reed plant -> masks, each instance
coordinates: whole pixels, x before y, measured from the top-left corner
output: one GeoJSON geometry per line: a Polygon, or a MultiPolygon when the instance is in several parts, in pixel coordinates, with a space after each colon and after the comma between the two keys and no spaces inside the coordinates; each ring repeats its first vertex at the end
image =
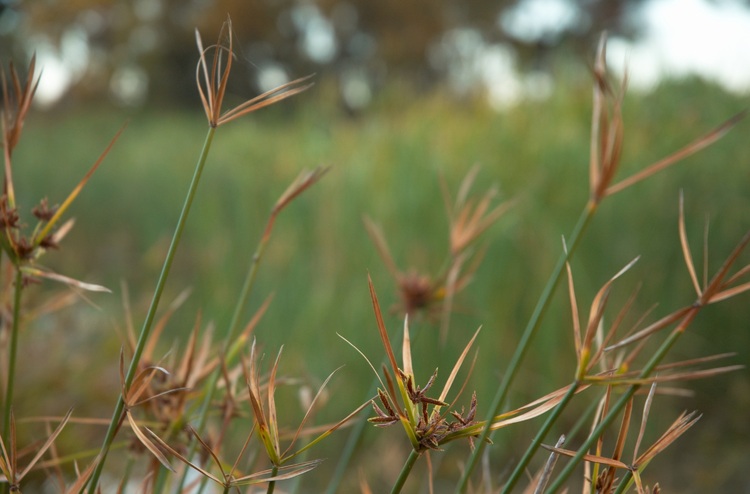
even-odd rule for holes
{"type": "MultiPolygon", "coordinates": [[[[741,113],[625,179],[618,178],[625,136],[622,111],[626,82],[613,80],[606,68],[606,39],[601,40],[595,58],[588,196],[571,234],[561,240],[559,258],[507,363],[492,361],[503,376],[492,398],[476,392],[476,370],[483,334],[499,323],[490,321],[467,337],[453,362],[445,360],[458,297],[481,271],[487,256],[485,233],[503,220],[516,201],[500,202],[495,187],[473,193],[482,169],[473,167],[453,193],[448,179],[441,180],[448,227],[444,261],[433,273],[399,266],[382,227],[365,215],[364,227],[400,295],[391,312],[403,319],[399,351],[385,318],[373,279],[363,277],[374,315],[361,326],[374,329],[382,346],[368,349],[364,336],[341,337],[343,347],[358,355],[374,377],[356,390],[329,389],[340,369],[334,370],[313,393],[303,380],[283,374],[282,348],[268,349],[278,356],[265,366],[263,344],[254,333],[270,306],[281,303],[268,295],[250,318],[246,318],[260,269],[280,215],[325,176],[329,166],[301,172],[271,206],[256,247],[248,249],[247,268],[226,328],[218,328],[198,313],[191,329],[162,354],[165,329],[190,295],[186,289],[165,308],[160,304],[218,129],[250,113],[306,91],[312,85],[310,77],[299,78],[225,111],[224,102],[234,59],[232,26],[228,19],[216,44],[205,48],[198,32],[196,82],[208,129],[140,331],[126,318],[119,359],[110,364],[118,370],[119,386],[111,417],[77,417],[72,409],[61,417],[37,416],[14,398],[17,375],[33,363],[19,357],[19,343],[35,313],[26,298],[32,284],[47,280],[61,282],[77,293],[109,289],[44,268],[40,259],[60,246],[74,224],[62,218],[113,148],[124,129],[120,130],[60,206],[50,206],[46,197],[33,209],[34,226],[30,231],[18,206],[13,178],[14,156],[39,78],[33,58],[23,79],[13,65],[2,76],[3,191],[0,200],[0,243],[3,267],[2,368],[0,467],[3,492],[32,492],[44,484],[62,492],[276,492],[318,492],[303,480],[320,471],[323,458],[309,456],[334,434],[347,438],[333,472],[315,486],[325,485],[328,493],[351,491],[343,476],[356,472],[360,492],[375,492],[385,482],[394,494],[408,488],[415,492],[557,492],[572,484],[569,476],[578,471],[584,492],[660,492],[658,473],[646,468],[701,419],[699,412],[683,412],[647,447],[647,430],[662,395],[677,393],[676,385],[699,379],[716,378],[741,369],[739,365],[719,364],[728,354],[673,359],[671,351],[704,309],[750,291],[750,264],[741,264],[750,233],[745,233],[712,276],[696,267],[690,244],[683,195],[679,197],[678,241],[695,298],[654,318],[650,312],[634,315],[636,292],[615,308],[612,296],[636,271],[637,257],[613,274],[599,272],[575,254],[604,199],[628,189],[716,142],[741,120],[741,113]],[[571,322],[556,321],[553,330],[572,333],[573,346],[566,358],[574,368],[565,386],[535,391],[538,397],[521,406],[507,407],[510,387],[522,385],[518,377],[562,279],[566,279],[571,322]],[[394,478],[378,478],[394,461],[373,453],[363,437],[368,429],[400,428],[404,431],[403,449],[391,456],[406,458],[394,478]],[[494,432],[538,418],[544,418],[525,451],[507,451],[503,442],[494,443],[494,432]],[[99,448],[68,449],[55,443],[65,430],[90,424],[106,427],[99,448]],[[601,283],[583,319],[576,287],[576,272],[583,264],[597,272],[601,283]],[[447,483],[434,481],[447,450],[461,451],[461,471],[447,483]],[[303,412],[295,426],[283,425],[292,412],[279,395],[297,389],[303,412]],[[46,434],[26,446],[19,445],[19,415],[25,424],[39,424],[46,434]],[[359,404],[347,410],[336,409],[336,393],[359,394],[359,404]],[[573,427],[560,426],[564,418],[575,413],[574,402],[589,410],[573,427]],[[440,352],[422,354],[416,339],[433,339],[440,352]],[[330,406],[335,419],[317,424],[316,416],[330,406]],[[630,426],[639,406],[642,411],[637,433],[630,426]],[[486,454],[488,448],[505,455],[504,464],[486,454]],[[424,480],[413,468],[421,461],[427,464],[424,480]],[[427,379],[417,376],[422,368],[434,369],[427,379]],[[552,437],[562,427],[566,434],[552,437]]],[[[66,291],[49,302],[51,307],[68,304],[66,291]]],[[[129,298],[123,298],[127,315],[131,312],[129,298]]]]}

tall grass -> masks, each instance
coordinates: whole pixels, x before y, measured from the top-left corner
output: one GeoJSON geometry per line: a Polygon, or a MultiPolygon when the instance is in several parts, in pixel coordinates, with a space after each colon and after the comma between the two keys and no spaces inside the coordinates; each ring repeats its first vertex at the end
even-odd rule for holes
{"type": "MultiPolygon", "coordinates": [[[[477,465],[466,479],[475,490],[498,489],[527,469],[517,465],[526,451],[532,472],[542,468],[550,453],[526,449],[532,438],[551,446],[566,432],[562,449],[575,450],[586,438],[592,421],[612,423],[601,447],[593,434],[586,476],[611,482],[605,466],[640,466],[614,476],[681,489],[739,485],[743,450],[742,406],[730,407],[710,389],[719,381],[739,392],[731,399],[740,401],[749,388],[745,370],[689,383],[695,397],[665,395],[672,383],[659,383],[651,400],[629,395],[652,385],[647,376],[667,349],[669,363],[740,348],[730,364],[747,361],[743,303],[729,300],[703,309],[678,342],[655,332],[632,365],[644,375],[611,378],[612,397],[605,399],[607,384],[592,385],[590,358],[615,368],[614,350],[598,357],[595,330],[642,328],[708,294],[702,271],[704,214],[710,215],[708,276],[717,272],[747,228],[742,166],[750,155],[739,131],[680,164],[601,201],[568,267],[560,260],[561,286],[546,304],[546,312],[497,411],[489,407],[550,273],[581,207],[592,199],[588,168],[591,124],[590,89],[573,80],[546,102],[527,102],[498,115],[475,103],[458,107],[439,95],[382,100],[360,118],[338,117],[324,87],[314,87],[291,101],[218,127],[169,276],[163,280],[164,300],[171,302],[188,286],[193,292],[174,307],[149,301],[175,223],[206,121],[196,113],[137,113],[66,215],[78,218],[74,230],[42,260],[47,269],[111,288],[117,296],[71,292],[47,281],[14,291],[11,277],[5,282],[8,305],[18,293],[21,316],[4,319],[20,324],[13,402],[17,448],[50,436],[56,441],[19,484],[31,493],[46,480],[78,490],[85,481],[109,491],[126,476],[135,490],[149,484],[161,492],[180,484],[196,492],[185,462],[195,463],[197,476],[225,486],[262,480],[256,491],[319,492],[330,486],[340,451],[354,427],[323,433],[348,417],[347,426],[372,416],[402,424],[380,430],[367,423],[336,491],[454,491],[467,465],[477,465]],[[512,206],[477,235],[460,270],[472,283],[453,287],[445,274],[452,261],[445,202],[453,205],[463,181],[468,206],[490,197],[487,212],[509,200],[512,206]],[[402,359],[403,281],[384,265],[382,247],[368,235],[362,216],[371,217],[399,272],[431,275],[427,303],[412,307],[408,362],[402,359]],[[505,427],[508,411],[556,390],[562,391],[536,408],[548,417],[572,381],[581,391],[542,429],[543,417],[505,427]],[[121,385],[149,304],[158,338],[148,335],[129,387],[121,385]],[[691,438],[735,423],[720,462],[709,446],[691,438]],[[677,423],[672,436],[658,437],[683,409],[699,408],[705,416],[678,441],[683,447],[666,447],[693,424],[694,415],[677,423]],[[95,459],[110,417],[126,424],[114,433],[106,463],[95,459]],[[429,435],[420,423],[421,406],[453,435],[429,435]],[[473,439],[477,456],[462,438],[481,435],[485,423],[498,427],[493,446],[473,439]],[[350,414],[369,401],[373,379],[384,394],[375,401],[381,413],[350,414]],[[324,178],[299,171],[321,163],[334,165],[324,178]],[[607,281],[638,254],[640,260],[611,285],[607,281]],[[393,353],[386,370],[380,368],[384,343],[393,353]],[[635,461],[653,443],[659,456],[635,461]],[[702,470],[681,468],[699,458],[707,464],[702,470]],[[367,356],[381,380],[376,380],[366,360],[337,333],[367,356]],[[489,182],[499,185],[499,196],[484,196],[489,182]],[[660,305],[638,326],[635,321],[656,302],[660,305]],[[627,302],[639,279],[644,282],[635,301],[627,302]],[[371,300],[383,316],[378,333],[371,300]],[[305,411],[317,389],[322,389],[309,416],[305,411]],[[620,406],[631,419],[606,414],[620,406]],[[94,483],[89,476],[98,465],[104,475],[94,483]],[[448,329],[440,336],[446,308],[450,309],[448,329]],[[477,162],[474,183],[463,179],[477,162]],[[571,434],[580,415],[588,425],[571,434]],[[458,360],[453,387],[445,383],[458,360]],[[435,386],[424,387],[437,366],[435,386]],[[581,316],[571,323],[571,302],[581,316]],[[481,324],[471,350],[463,351],[481,324]],[[696,273],[693,284],[685,259],[696,273]],[[617,314],[630,303],[621,323],[617,314]]],[[[740,109],[738,100],[694,80],[625,98],[619,114],[594,116],[612,128],[623,121],[626,127],[613,184],[706,135],[740,109]]],[[[73,124],[67,115],[30,116],[11,161],[19,212],[27,212],[44,195],[54,205],[75,187],[123,119],[84,110],[73,124]]],[[[662,380],[707,377],[733,369],[729,364],[704,362],[702,366],[659,371],[662,380]]],[[[596,87],[602,102],[618,105],[618,86],[600,67],[596,87]]],[[[556,475],[570,464],[561,450],[547,487],[577,484],[556,475]]],[[[723,283],[744,287],[729,271],[712,293],[734,294],[723,283]]],[[[10,415],[5,412],[4,460],[11,456],[10,415]]]]}

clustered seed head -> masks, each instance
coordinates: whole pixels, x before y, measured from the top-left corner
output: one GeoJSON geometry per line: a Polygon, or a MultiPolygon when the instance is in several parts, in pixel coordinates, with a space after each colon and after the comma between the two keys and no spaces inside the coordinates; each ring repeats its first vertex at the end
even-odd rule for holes
{"type": "MultiPolygon", "coordinates": [[[[438,408],[450,406],[446,402],[427,396],[427,392],[434,383],[437,376],[437,368],[423,388],[414,384],[413,377],[407,375],[399,369],[399,377],[405,385],[409,401],[420,409],[420,415],[414,429],[421,450],[441,450],[440,445],[448,434],[459,431],[476,424],[475,420],[477,403],[476,392],[472,397],[468,413],[462,408],[461,412],[451,411],[450,416],[455,420],[449,420],[445,414],[440,414],[438,408]],[[430,404],[434,407],[430,413],[430,404]]],[[[394,408],[387,394],[379,388],[378,396],[383,408],[373,401],[372,406],[377,416],[369,418],[368,421],[372,423],[377,427],[387,427],[400,421],[399,414],[395,412],[394,408]]],[[[469,439],[473,445],[473,435],[469,439]]]]}
{"type": "MultiPolygon", "coordinates": [[[[36,237],[30,239],[20,233],[24,225],[20,218],[17,208],[11,206],[6,193],[0,199],[0,226],[4,240],[3,244],[11,249],[18,261],[27,261],[37,257],[37,249],[55,249],[59,248],[57,241],[52,233],[46,235],[40,239],[36,237]]],[[[43,223],[49,222],[57,211],[57,206],[49,207],[46,197],[36,206],[32,210],[32,214],[43,223]]]]}
{"type": "Polygon", "coordinates": [[[32,214],[38,219],[42,221],[47,222],[51,220],[57,210],[57,206],[49,207],[47,198],[46,197],[41,200],[39,204],[32,209],[32,214]]]}
{"type": "Polygon", "coordinates": [[[419,311],[429,309],[437,302],[436,291],[434,284],[428,275],[419,274],[412,269],[401,277],[398,283],[400,292],[401,302],[401,307],[406,314],[413,314],[419,311]]]}
{"type": "Polygon", "coordinates": [[[18,228],[19,221],[20,219],[16,208],[9,206],[7,195],[4,194],[0,199],[0,228],[9,229],[18,228]]]}

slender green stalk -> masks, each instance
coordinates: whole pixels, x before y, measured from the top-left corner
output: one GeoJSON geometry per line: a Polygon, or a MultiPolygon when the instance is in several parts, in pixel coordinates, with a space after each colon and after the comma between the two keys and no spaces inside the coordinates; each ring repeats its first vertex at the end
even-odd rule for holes
{"type": "Polygon", "coordinates": [[[571,438],[576,437],[581,430],[590,425],[592,418],[600,403],[605,393],[603,393],[598,399],[590,400],[588,406],[584,412],[580,414],[574,425],[565,433],[566,437],[571,438]]]}
{"type": "MultiPolygon", "coordinates": [[[[275,489],[276,481],[272,481],[268,483],[267,494],[273,494],[273,493],[275,489]]],[[[278,473],[278,469],[277,465],[274,465],[272,469],[271,476],[271,477],[275,477],[278,473]]]]}
{"type": "MultiPolygon", "coordinates": [[[[7,396],[3,396],[3,393],[0,393],[0,408],[4,409],[4,401],[3,401],[6,397],[7,396]]],[[[2,255],[3,251],[4,250],[0,249],[0,273],[2,269],[2,255]]],[[[4,416],[8,416],[10,415],[6,412],[4,416]]],[[[7,390],[7,385],[5,389],[7,390]]],[[[5,429],[3,426],[3,430],[5,429]]],[[[0,238],[2,238],[1,235],[0,238]]],[[[5,419],[2,420],[5,421],[5,419]]],[[[5,437],[5,435],[2,436],[5,437]]]]}
{"type": "MultiPolygon", "coordinates": [[[[584,456],[626,405],[642,385],[637,384],[629,387],[616,403],[611,407],[609,411],[592,433],[580,447],[577,453],[567,464],[558,477],[548,488],[549,493],[557,492],[567,480],[573,471],[582,460],[584,456]]],[[[697,305],[685,317],[677,328],[671,333],[644,367],[639,375],[641,379],[648,377],[669,351],[690,324],[702,306],[697,305]]]]}
{"type": "Polygon", "coordinates": [[[614,493],[615,494],[623,494],[629,488],[632,483],[632,471],[627,470],[623,477],[619,482],[618,486],[614,493]]]}
{"type": "MultiPolygon", "coordinates": [[[[14,389],[15,373],[20,325],[20,312],[21,298],[23,287],[23,276],[18,266],[15,266],[16,275],[14,282],[14,294],[13,317],[9,352],[8,375],[4,406],[3,429],[3,436],[5,444],[11,444],[10,437],[10,418],[14,389]]],[[[1,492],[7,492],[9,486],[4,484],[1,492]]]]}
{"type": "MultiPolygon", "coordinates": [[[[149,336],[152,325],[166,281],[168,277],[175,254],[202,174],[215,132],[216,128],[212,126],[209,129],[187,193],[179,219],[160,274],[149,309],[138,339],[132,360],[128,369],[123,387],[127,390],[135,377],[142,354],[149,336]]],[[[116,406],[107,433],[104,440],[96,468],[89,483],[89,494],[95,494],[97,487],[109,449],[119,427],[124,407],[124,398],[121,393],[116,406]]]]}
{"type": "Polygon", "coordinates": [[[590,221],[593,217],[597,209],[596,203],[589,201],[581,214],[570,238],[567,250],[560,257],[540,297],[515,351],[491,404],[482,432],[471,455],[458,485],[456,491],[462,494],[466,492],[471,474],[476,467],[491,433],[490,428],[494,417],[498,415],[506,397],[510,386],[530,346],[531,341],[536,333],[547,310],[552,296],[558,284],[564,269],[566,261],[571,258],[590,221]]]}
{"type": "Polygon", "coordinates": [[[580,386],[580,381],[575,381],[571,386],[561,401],[547,418],[541,429],[537,433],[521,460],[512,473],[503,490],[503,494],[507,494],[511,492],[520,478],[527,470],[528,464],[556,421],[575,395],[580,386]]]}
{"type": "Polygon", "coordinates": [[[400,493],[411,471],[417,460],[422,454],[416,450],[412,449],[391,491],[391,494],[396,494],[400,493]]]}
{"type": "Polygon", "coordinates": [[[4,406],[3,431],[3,435],[6,444],[10,444],[9,436],[10,432],[10,414],[12,407],[17,356],[17,351],[20,326],[20,312],[21,298],[23,287],[23,276],[17,265],[15,268],[16,274],[14,282],[14,294],[13,317],[9,353],[8,373],[4,406]]]}

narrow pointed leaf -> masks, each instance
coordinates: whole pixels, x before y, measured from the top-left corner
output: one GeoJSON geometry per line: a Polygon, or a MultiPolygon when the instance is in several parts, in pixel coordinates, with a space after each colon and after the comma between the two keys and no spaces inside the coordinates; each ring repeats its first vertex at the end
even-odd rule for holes
{"type": "MultiPolygon", "coordinates": [[[[601,464],[616,468],[628,470],[629,466],[623,462],[602,456],[587,454],[583,456],[583,461],[601,464]]],[[[578,453],[576,451],[560,448],[552,447],[542,444],[542,447],[548,450],[564,456],[573,457],[578,453]]]]}
{"type": "Polygon", "coordinates": [[[445,401],[458,372],[460,369],[469,351],[482,328],[481,325],[475,332],[471,339],[467,344],[459,357],[448,378],[438,399],[438,401],[445,401]]]}
{"type": "Polygon", "coordinates": [[[20,270],[26,275],[36,277],[44,278],[63,283],[73,287],[89,291],[111,293],[111,290],[103,286],[95,284],[83,282],[60,274],[25,265],[20,267],[20,270]]]}
{"type": "Polygon", "coordinates": [[[58,425],[42,446],[38,449],[35,455],[20,474],[16,477],[18,482],[31,470],[50,447],[62,431],[72,414],[73,410],[71,407],[58,425]]]}
{"type": "Polygon", "coordinates": [[[684,196],[681,190],[679,204],[679,219],[678,223],[679,227],[679,234],[682,251],[686,266],[698,298],[702,296],[702,291],[698,281],[695,268],[686,233],[684,213],[684,196]]]}
{"type": "Polygon", "coordinates": [[[722,137],[744,117],[747,111],[742,111],[732,117],[710,132],[692,142],[681,149],[644,169],[628,178],[616,184],[609,187],[606,192],[606,195],[611,195],[647,178],[652,175],[696,153],[712,144],[722,137]]]}
{"type": "Polygon", "coordinates": [[[279,462],[281,458],[281,453],[279,441],[278,424],[276,404],[275,399],[276,381],[276,377],[283,346],[279,350],[268,380],[266,391],[268,396],[268,423],[269,435],[277,458],[279,462]]]}
{"type": "MultiPolygon", "coordinates": [[[[168,460],[157,446],[142,432],[133,418],[131,412],[126,410],[126,416],[132,430],[141,443],[148,449],[165,468],[174,473],[175,471],[168,460]]],[[[145,429],[154,436],[157,436],[148,429],[145,429]]]]}
{"type": "Polygon", "coordinates": [[[35,240],[35,245],[38,245],[48,235],[64,213],[80,193],[83,188],[91,177],[101,164],[125,129],[126,123],[117,132],[103,152],[82,179],[58,208],[52,218],[46,223],[35,240]]]}
{"type": "Polygon", "coordinates": [[[224,481],[220,479],[208,471],[195,464],[186,458],[180,453],[170,446],[151,430],[147,428],[145,429],[156,441],[159,445],[181,461],[206,477],[212,480],[218,484],[224,486],[224,481]]]}
{"type": "Polygon", "coordinates": [[[308,472],[317,467],[323,461],[318,459],[291,465],[281,466],[277,468],[278,474],[273,476],[263,477],[273,471],[271,470],[266,470],[235,479],[232,484],[237,486],[250,485],[261,483],[277,481],[288,480],[308,472]]]}
{"type": "Polygon", "coordinates": [[[408,312],[404,319],[404,331],[402,349],[402,354],[403,370],[406,375],[410,376],[414,379],[414,374],[412,362],[411,346],[411,342],[409,333],[408,318],[408,312]]]}
{"type": "MultiPolygon", "coordinates": [[[[286,456],[293,447],[297,440],[318,400],[326,386],[333,376],[341,367],[333,371],[324,381],[311,401],[306,411],[304,416],[299,425],[289,445],[280,456],[286,461],[286,456]]],[[[368,401],[365,405],[370,403],[368,401]]]]}
{"type": "Polygon", "coordinates": [[[379,333],[392,370],[395,376],[398,376],[398,370],[399,370],[387,332],[382,316],[380,307],[370,275],[368,274],[368,282],[372,303],[376,318],[379,333]]]}

